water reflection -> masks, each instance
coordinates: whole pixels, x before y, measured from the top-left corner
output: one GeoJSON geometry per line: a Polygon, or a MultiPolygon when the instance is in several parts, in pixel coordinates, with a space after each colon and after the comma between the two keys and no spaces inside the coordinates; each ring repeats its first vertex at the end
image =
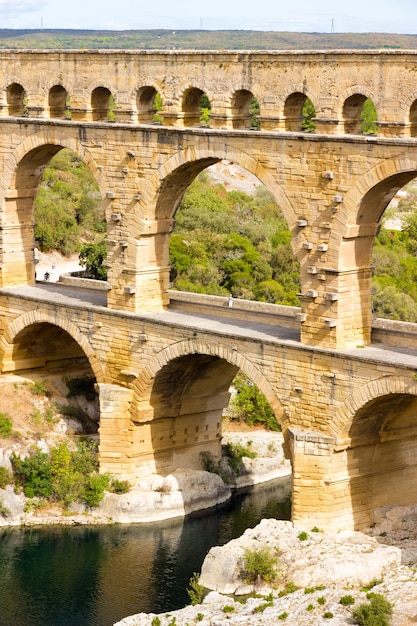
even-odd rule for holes
{"type": "Polygon", "coordinates": [[[262,518],[270,517],[290,519],[289,482],[282,479],[239,495],[219,510],[176,520],[146,525],[99,527],[8,529],[0,532],[0,626],[109,626],[123,617],[136,612],[162,612],[182,607],[189,601],[186,589],[192,573],[200,571],[202,562],[210,547],[224,543],[242,534],[246,528],[255,526],[262,518]]]}

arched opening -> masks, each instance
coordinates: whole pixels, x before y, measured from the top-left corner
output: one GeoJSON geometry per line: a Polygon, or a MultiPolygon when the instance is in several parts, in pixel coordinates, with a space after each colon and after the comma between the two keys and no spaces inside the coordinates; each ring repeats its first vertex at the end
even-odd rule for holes
{"type": "Polygon", "coordinates": [[[116,108],[114,99],[110,91],[104,87],[98,87],[91,93],[91,101],[92,117],[93,121],[115,121],[115,108],[116,108]]]}
{"type": "Polygon", "coordinates": [[[409,114],[410,132],[410,136],[413,137],[417,136],[417,100],[415,100],[412,104],[410,108],[409,114]]]}
{"type": "Polygon", "coordinates": [[[377,115],[375,107],[372,100],[361,94],[354,94],[348,98],[344,103],[343,110],[344,132],[347,134],[377,134],[377,115]]]}
{"type": "Polygon", "coordinates": [[[287,98],[284,106],[285,128],[286,131],[293,131],[297,132],[301,131],[310,132],[314,132],[315,128],[315,124],[314,120],[315,114],[315,108],[311,100],[303,93],[298,92],[292,94],[287,98]]]}
{"type": "Polygon", "coordinates": [[[349,474],[350,495],[356,528],[370,527],[373,521],[373,513],[378,507],[395,506],[415,506],[417,502],[417,470],[414,462],[417,443],[417,423],[416,418],[417,396],[405,393],[392,393],[371,399],[357,411],[346,433],[348,444],[346,451],[338,454],[345,455],[349,474]]]}
{"type": "Polygon", "coordinates": [[[85,241],[91,241],[104,235],[106,225],[101,207],[101,199],[97,185],[87,167],[75,154],[59,145],[45,144],[28,152],[20,161],[9,186],[16,191],[6,198],[2,225],[3,231],[2,264],[1,272],[2,286],[35,284],[35,247],[45,252],[56,250],[65,255],[76,253],[83,237],[85,241]],[[38,240],[37,246],[35,240],[35,227],[38,240]],[[35,204],[37,214],[35,223],[35,204]]]}
{"type": "Polygon", "coordinates": [[[81,346],[64,329],[49,323],[44,322],[31,324],[16,335],[10,348],[3,356],[1,372],[8,375],[7,380],[2,380],[2,396],[6,396],[6,389],[15,389],[16,402],[11,402],[10,398],[0,397],[0,410],[11,414],[15,429],[24,431],[25,435],[29,437],[35,433],[53,433],[56,428],[81,434],[97,435],[99,423],[99,407],[98,396],[94,389],[95,375],[87,357],[81,346]],[[40,396],[44,399],[34,404],[27,401],[31,396],[28,390],[36,397],[40,396]],[[3,406],[8,401],[9,407],[3,406]]]}
{"type": "Polygon", "coordinates": [[[291,233],[278,205],[260,181],[246,170],[232,163],[225,161],[209,167],[196,178],[186,191],[175,215],[175,227],[170,239],[171,286],[173,290],[228,297],[295,306],[299,306],[300,278],[300,266],[291,249],[291,233]]]}
{"type": "Polygon", "coordinates": [[[260,111],[259,102],[251,92],[247,90],[239,90],[234,93],[231,104],[233,128],[238,129],[251,129],[260,130],[260,123],[259,119],[260,111]]]}
{"type": "Polygon", "coordinates": [[[381,211],[371,216],[370,199],[366,206],[369,218],[379,222],[378,230],[373,241],[372,254],[372,305],[374,317],[417,323],[417,291],[415,278],[417,274],[417,195],[416,172],[408,172],[401,175],[389,178],[374,189],[372,194],[374,206],[379,206],[381,211]]]}
{"type": "Polygon", "coordinates": [[[162,108],[162,100],[160,95],[154,87],[148,86],[140,88],[137,94],[137,103],[138,119],[139,123],[163,123],[162,108]]]}
{"type": "MultiPolygon", "coordinates": [[[[133,445],[134,453],[137,459],[137,469],[143,477],[148,473],[154,473],[165,476],[179,468],[187,468],[196,470],[207,469],[206,463],[209,458],[213,468],[217,465],[222,455],[222,434],[228,422],[225,414],[231,395],[233,382],[238,372],[238,367],[224,359],[213,355],[195,353],[174,358],[160,369],[145,392],[141,394],[138,405],[140,413],[134,418],[133,445]]],[[[281,450],[271,451],[272,456],[277,455],[282,459],[283,438],[279,439],[281,450]]],[[[272,414],[275,430],[279,430],[279,424],[269,405],[269,409],[272,414]]],[[[258,402],[260,397],[268,404],[261,392],[256,387],[258,402]]],[[[244,400],[248,401],[248,394],[244,400]]]]}
{"type": "Polygon", "coordinates": [[[211,105],[206,93],[198,88],[191,87],[184,92],[182,100],[183,125],[189,127],[194,126],[210,126],[210,113],[211,105]]]}
{"type": "Polygon", "coordinates": [[[49,116],[53,118],[61,119],[69,117],[68,98],[68,93],[65,88],[60,85],[55,85],[50,89],[48,98],[49,116]]]}
{"type": "Polygon", "coordinates": [[[22,116],[28,114],[26,98],[26,93],[22,85],[17,83],[13,83],[7,87],[6,93],[6,97],[8,109],[8,116],[22,116]]]}

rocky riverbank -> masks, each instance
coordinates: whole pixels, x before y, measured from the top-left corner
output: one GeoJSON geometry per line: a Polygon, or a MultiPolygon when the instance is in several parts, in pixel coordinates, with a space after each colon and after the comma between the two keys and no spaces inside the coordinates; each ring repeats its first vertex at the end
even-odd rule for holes
{"type": "MultiPolygon", "coordinates": [[[[226,482],[217,474],[202,470],[198,471],[180,468],[168,476],[153,476],[134,485],[127,494],[120,495],[106,492],[103,502],[96,508],[89,510],[83,505],[74,503],[67,512],[55,505],[47,504],[37,508],[28,506],[28,502],[22,493],[16,494],[12,486],[0,490],[0,501],[9,514],[0,514],[0,526],[63,524],[68,525],[85,524],[132,523],[157,521],[187,515],[195,511],[211,508],[223,503],[230,498],[233,489],[254,485],[280,477],[289,476],[291,471],[289,462],[283,456],[283,438],[281,434],[258,430],[241,433],[237,432],[224,433],[224,442],[248,448],[254,454],[254,458],[245,457],[238,463],[237,472],[232,472],[226,456],[222,461],[220,471],[226,482]]],[[[10,468],[10,455],[15,446],[0,451],[0,464],[10,468]]],[[[42,442],[43,448],[47,447],[47,442],[42,442]]]]}
{"type": "Polygon", "coordinates": [[[295,626],[344,626],[353,624],[352,609],[363,603],[368,603],[367,593],[371,588],[373,593],[382,594],[393,606],[392,626],[410,626],[417,623],[417,508],[398,507],[377,512],[377,524],[369,533],[345,532],[330,534],[297,528],[292,523],[275,520],[263,520],[255,529],[249,529],[239,538],[221,547],[212,548],[203,563],[200,582],[205,587],[212,590],[200,604],[166,614],[140,614],[123,619],[114,626],[153,626],[156,622],[161,626],[187,626],[198,623],[204,626],[257,625],[268,626],[285,623],[295,626]],[[257,583],[254,587],[245,583],[241,573],[245,549],[266,548],[276,555],[277,575],[274,584],[257,583]]]}

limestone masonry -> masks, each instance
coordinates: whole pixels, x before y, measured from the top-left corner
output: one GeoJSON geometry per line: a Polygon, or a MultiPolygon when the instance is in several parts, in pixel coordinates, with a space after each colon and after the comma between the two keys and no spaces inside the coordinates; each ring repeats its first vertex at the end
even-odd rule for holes
{"type": "Polygon", "coordinates": [[[258,52],[6,51],[0,52],[0,344],[3,372],[89,362],[100,393],[100,461],[102,470],[133,478],[170,473],[178,467],[200,468],[199,453],[205,450],[220,455],[222,409],[228,404],[228,388],[240,368],[266,395],[283,426],[286,453],[293,467],[293,519],[325,528],[360,528],[370,525],[374,508],[388,504],[407,505],[416,503],[417,328],[413,325],[373,321],[371,306],[371,249],[381,216],[395,193],[417,175],[417,53],[409,51],[258,52]],[[257,176],[277,200],[292,232],[293,251],[301,263],[300,310],[241,302],[229,310],[222,300],[169,293],[169,238],[183,193],[198,173],[220,160],[232,161],[257,176]],[[35,284],[33,201],[41,173],[52,156],[65,146],[85,160],[99,184],[108,225],[108,289],[104,292],[35,284]],[[367,97],[373,100],[378,117],[376,137],[360,135],[360,110],[367,97]],[[302,108],[308,96],[316,109],[316,133],[301,132],[302,108]],[[260,130],[250,129],[249,103],[254,95],[260,104],[260,130]],[[199,104],[203,93],[211,100],[210,125],[201,128],[199,104]]]}

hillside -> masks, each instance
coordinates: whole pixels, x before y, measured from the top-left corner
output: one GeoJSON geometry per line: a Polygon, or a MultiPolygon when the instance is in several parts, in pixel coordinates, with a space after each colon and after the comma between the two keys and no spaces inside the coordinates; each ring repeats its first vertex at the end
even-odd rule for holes
{"type": "Polygon", "coordinates": [[[307,50],[356,49],[417,49],[417,35],[388,34],[384,33],[304,33],[269,31],[229,30],[210,31],[206,30],[131,30],[123,31],[95,30],[46,29],[20,30],[16,29],[0,29],[0,49],[158,49],[167,50],[178,49],[219,50],[223,49],[234,50],[307,50]]]}

